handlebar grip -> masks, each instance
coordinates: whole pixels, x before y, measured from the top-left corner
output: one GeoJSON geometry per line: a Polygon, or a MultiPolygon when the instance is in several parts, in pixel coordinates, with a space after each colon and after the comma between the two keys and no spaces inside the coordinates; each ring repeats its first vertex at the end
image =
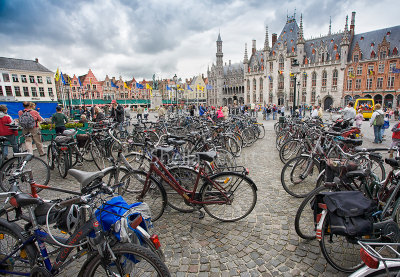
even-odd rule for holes
{"type": "Polygon", "coordinates": [[[64,206],[69,206],[69,205],[82,203],[83,201],[81,197],[76,197],[71,199],[65,200],[59,203],[59,205],[64,206]]]}

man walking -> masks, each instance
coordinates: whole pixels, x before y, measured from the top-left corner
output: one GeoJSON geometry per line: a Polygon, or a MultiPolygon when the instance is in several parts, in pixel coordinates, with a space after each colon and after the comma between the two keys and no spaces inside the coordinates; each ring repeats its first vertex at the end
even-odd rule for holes
{"type": "Polygon", "coordinates": [[[140,120],[143,120],[143,113],[144,111],[142,107],[140,105],[137,109],[137,119],[139,120],[140,117],[140,120]]]}
{"type": "Polygon", "coordinates": [[[23,135],[30,134],[32,136],[25,136],[25,146],[29,154],[33,154],[32,139],[35,143],[40,156],[45,156],[41,139],[41,134],[39,126],[39,122],[43,121],[42,117],[41,117],[37,111],[31,109],[31,102],[23,102],[24,111],[23,109],[18,112],[19,118],[19,124],[23,129],[22,131],[23,135]]]}
{"type": "Polygon", "coordinates": [[[62,113],[62,108],[59,106],[57,106],[56,109],[56,113],[52,115],[51,120],[54,125],[55,123],[55,129],[56,135],[62,135],[65,130],[66,130],[65,123],[69,122],[68,121],[68,119],[65,114],[62,113]]]}

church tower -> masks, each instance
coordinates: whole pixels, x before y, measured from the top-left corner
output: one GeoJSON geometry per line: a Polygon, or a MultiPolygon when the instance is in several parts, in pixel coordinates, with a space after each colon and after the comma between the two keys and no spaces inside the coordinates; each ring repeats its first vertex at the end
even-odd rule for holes
{"type": "Polygon", "coordinates": [[[349,49],[350,39],[349,41],[348,23],[348,16],[346,16],[346,22],[344,31],[343,36],[341,42],[341,58],[340,56],[341,64],[341,68],[344,69],[346,65],[349,49]]]}
{"type": "Polygon", "coordinates": [[[217,44],[216,63],[216,71],[217,87],[216,104],[218,105],[222,105],[222,100],[223,80],[223,75],[224,77],[223,70],[223,59],[222,44],[222,40],[219,32],[218,37],[216,43],[217,44]]]}
{"type": "Polygon", "coordinates": [[[297,43],[297,60],[300,65],[303,64],[304,58],[303,58],[305,53],[304,50],[305,41],[304,37],[303,28],[302,14],[301,13],[300,22],[300,26],[298,34],[297,43]]]}

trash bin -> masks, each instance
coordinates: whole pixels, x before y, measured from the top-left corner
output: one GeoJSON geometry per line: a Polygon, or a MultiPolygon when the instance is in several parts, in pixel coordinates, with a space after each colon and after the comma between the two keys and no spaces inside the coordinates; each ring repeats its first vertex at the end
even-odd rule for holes
{"type": "Polygon", "coordinates": [[[280,116],[279,119],[279,123],[284,123],[285,121],[285,117],[284,116],[280,116]]]}

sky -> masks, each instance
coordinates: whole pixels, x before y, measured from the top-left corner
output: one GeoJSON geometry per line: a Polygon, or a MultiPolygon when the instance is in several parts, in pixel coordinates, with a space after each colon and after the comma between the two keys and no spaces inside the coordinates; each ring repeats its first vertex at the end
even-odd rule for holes
{"type": "Polygon", "coordinates": [[[281,0],[157,0],[68,0],[64,1],[42,0],[0,0],[0,56],[32,60],[38,58],[40,63],[55,72],[58,67],[64,73],[80,76],[86,74],[90,68],[99,80],[103,80],[106,76],[131,80],[133,76],[138,81],[151,79],[154,73],[158,79],[171,78],[176,74],[181,79],[189,78],[202,74],[207,75],[207,67],[215,63],[216,43],[219,32],[223,41],[224,62],[238,63],[243,61],[245,42],[251,48],[252,40],[257,39],[257,49],[263,48],[265,37],[265,26],[268,25],[270,38],[272,33],[280,33],[285,24],[287,14],[296,16],[299,25],[302,13],[305,39],[328,34],[330,17],[332,22],[332,32],[338,32],[344,29],[346,14],[350,19],[352,11],[356,11],[355,32],[359,33],[400,25],[398,17],[400,9],[392,0],[373,1],[367,0],[295,0],[291,1],[281,0]]]}

